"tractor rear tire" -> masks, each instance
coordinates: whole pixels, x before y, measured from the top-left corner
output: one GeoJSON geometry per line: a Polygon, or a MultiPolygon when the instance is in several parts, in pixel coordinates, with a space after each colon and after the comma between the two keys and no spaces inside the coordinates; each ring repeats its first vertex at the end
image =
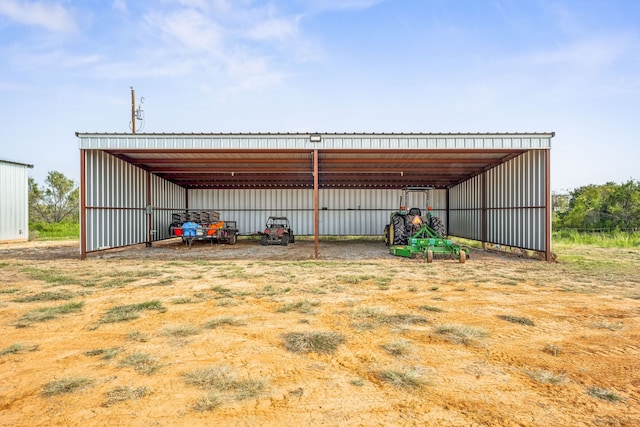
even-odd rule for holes
{"type": "Polygon", "coordinates": [[[403,215],[396,215],[392,217],[393,227],[393,237],[392,235],[394,245],[406,245],[408,240],[407,237],[407,233],[405,223],[405,219],[403,215]]]}
{"type": "Polygon", "coordinates": [[[446,235],[446,230],[440,218],[433,215],[430,219],[430,227],[439,237],[444,238],[446,235]]]}

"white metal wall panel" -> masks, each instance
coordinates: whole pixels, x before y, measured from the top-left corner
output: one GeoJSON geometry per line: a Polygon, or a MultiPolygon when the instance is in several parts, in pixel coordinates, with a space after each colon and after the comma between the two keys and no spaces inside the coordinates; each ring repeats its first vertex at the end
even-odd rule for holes
{"type": "Polygon", "coordinates": [[[86,250],[91,251],[135,244],[146,241],[147,232],[146,209],[147,194],[146,189],[146,172],[104,152],[96,150],[86,150],[85,155],[86,221],[86,250]]]}
{"type": "MultiPolygon", "coordinates": [[[[545,251],[545,237],[547,221],[546,214],[546,150],[531,150],[484,173],[486,181],[486,242],[540,251],[545,251]]],[[[482,176],[477,176],[458,185],[450,190],[450,233],[457,236],[482,241],[482,176]]]]}
{"type": "Polygon", "coordinates": [[[162,240],[170,237],[169,232],[169,226],[171,222],[171,214],[177,211],[181,211],[185,209],[186,197],[186,190],[179,186],[159,177],[151,175],[151,182],[152,198],[151,203],[153,215],[152,216],[152,240],[162,240]]]}
{"type": "Polygon", "coordinates": [[[8,162],[0,161],[0,241],[27,240],[29,227],[28,220],[28,176],[27,169],[31,166],[8,162]]]}
{"type": "MultiPolygon", "coordinates": [[[[86,239],[88,252],[103,249],[130,245],[146,242],[148,238],[148,221],[147,206],[149,202],[147,191],[147,172],[100,150],[85,150],[86,213],[86,239]]],[[[150,203],[152,214],[152,240],[169,238],[168,229],[172,211],[184,209],[185,197],[185,189],[156,176],[150,176],[151,198],[150,203]]]]}
{"type": "Polygon", "coordinates": [[[482,197],[481,176],[476,176],[450,189],[449,196],[449,219],[450,221],[449,234],[475,240],[481,240],[482,236],[482,197]]]}
{"type": "MultiPolygon", "coordinates": [[[[251,234],[263,229],[268,216],[287,216],[291,222],[295,233],[299,235],[312,235],[314,231],[313,190],[303,189],[280,189],[275,190],[257,189],[253,190],[190,190],[188,194],[190,210],[214,210],[220,212],[221,219],[236,220],[241,234],[251,234]]],[[[324,189],[319,191],[319,235],[381,235],[392,211],[398,209],[402,191],[370,189],[357,190],[349,189],[324,189]]],[[[446,190],[432,190],[430,196],[435,213],[445,222],[446,204],[446,190]]],[[[424,198],[418,200],[416,194],[416,206],[424,210],[424,198]]]]}
{"type": "Polygon", "coordinates": [[[487,240],[494,243],[542,251],[546,250],[545,246],[546,214],[545,200],[546,184],[546,152],[542,150],[533,150],[525,153],[487,172],[487,240]]]}

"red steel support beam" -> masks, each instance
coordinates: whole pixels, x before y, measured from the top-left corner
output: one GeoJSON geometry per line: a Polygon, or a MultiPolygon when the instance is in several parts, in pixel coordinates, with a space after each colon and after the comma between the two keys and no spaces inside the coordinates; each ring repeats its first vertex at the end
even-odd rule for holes
{"type": "Polygon", "coordinates": [[[550,163],[551,157],[549,148],[545,153],[545,218],[546,216],[545,225],[545,258],[548,262],[552,261],[552,213],[551,180],[551,172],[550,163]]]}
{"type": "Polygon", "coordinates": [[[487,172],[484,172],[481,176],[481,230],[482,248],[486,251],[487,235],[487,176],[487,172]]]}
{"type": "Polygon", "coordinates": [[[314,186],[314,254],[316,260],[319,256],[319,177],[318,170],[319,172],[318,162],[318,149],[314,149],[313,154],[313,164],[314,186]]]}
{"type": "Polygon", "coordinates": [[[86,259],[87,249],[87,234],[86,227],[87,229],[86,212],[86,151],[81,149],[80,152],[80,207],[79,215],[80,225],[80,259],[86,259]]]}
{"type": "Polygon", "coordinates": [[[147,172],[146,177],[146,187],[147,191],[146,204],[146,208],[145,210],[147,218],[147,239],[146,246],[151,248],[152,244],[152,225],[153,220],[152,209],[151,179],[151,173],[147,172]]]}

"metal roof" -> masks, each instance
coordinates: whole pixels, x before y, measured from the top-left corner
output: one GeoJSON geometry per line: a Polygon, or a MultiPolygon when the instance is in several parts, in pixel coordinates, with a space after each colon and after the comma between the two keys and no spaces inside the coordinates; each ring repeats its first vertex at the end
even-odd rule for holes
{"type": "Polygon", "coordinates": [[[449,188],[530,150],[549,149],[553,133],[292,133],[155,133],[151,134],[95,133],[77,133],[81,150],[102,150],[180,186],[193,189],[278,188],[313,188],[314,152],[318,152],[319,188],[399,188],[418,185],[449,188]]]}
{"type": "Polygon", "coordinates": [[[0,162],[5,163],[17,165],[22,166],[29,168],[33,168],[34,167],[33,165],[15,161],[10,160],[2,158],[0,158],[0,162]]]}

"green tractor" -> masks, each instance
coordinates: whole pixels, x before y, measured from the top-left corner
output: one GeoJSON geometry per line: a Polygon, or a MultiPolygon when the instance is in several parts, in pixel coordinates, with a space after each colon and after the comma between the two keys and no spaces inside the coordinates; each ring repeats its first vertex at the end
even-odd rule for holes
{"type": "Polygon", "coordinates": [[[463,263],[469,258],[469,249],[459,245],[446,238],[446,230],[440,218],[432,214],[429,205],[429,191],[433,189],[429,187],[406,187],[400,201],[400,209],[391,213],[390,218],[390,223],[385,226],[384,233],[385,244],[390,247],[390,253],[394,255],[414,258],[421,254],[429,263],[433,261],[434,254],[451,255],[463,263]],[[423,216],[420,208],[412,208],[407,210],[403,203],[408,201],[409,193],[421,193],[425,195],[426,214],[423,216]]]}

